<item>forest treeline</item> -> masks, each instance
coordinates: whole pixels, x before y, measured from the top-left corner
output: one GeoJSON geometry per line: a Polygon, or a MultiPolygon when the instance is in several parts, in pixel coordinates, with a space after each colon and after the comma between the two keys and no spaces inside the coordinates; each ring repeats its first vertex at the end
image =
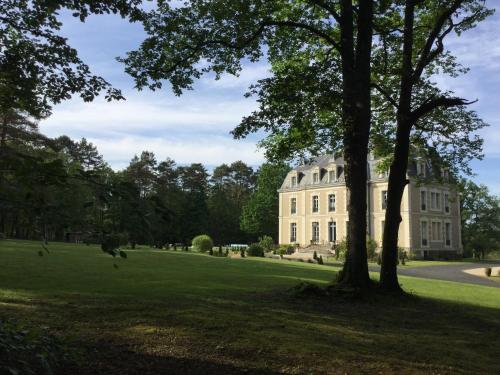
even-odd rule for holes
{"type": "Polygon", "coordinates": [[[100,242],[103,236],[111,233],[124,235],[132,245],[143,244],[158,246],[175,243],[188,244],[195,235],[208,233],[217,245],[251,242],[263,235],[270,235],[276,240],[278,228],[278,189],[289,168],[286,164],[265,164],[255,170],[241,161],[217,166],[210,171],[202,164],[179,165],[171,159],[159,161],[152,152],[144,151],[133,158],[125,169],[115,172],[106,162],[95,146],[85,139],[75,141],[64,135],[51,140],[38,132],[37,125],[21,115],[17,114],[17,121],[10,121],[2,138],[0,186],[0,233],[10,238],[100,242]]]}

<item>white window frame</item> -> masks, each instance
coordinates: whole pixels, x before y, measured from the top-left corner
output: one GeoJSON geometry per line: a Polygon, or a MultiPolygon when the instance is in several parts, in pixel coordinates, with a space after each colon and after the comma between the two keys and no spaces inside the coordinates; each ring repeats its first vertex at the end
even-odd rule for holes
{"type": "Polygon", "coordinates": [[[328,171],[328,177],[329,183],[333,183],[337,181],[336,172],[334,169],[328,171]],[[332,175],[333,173],[333,177],[332,179],[332,175]]]}
{"type": "Polygon", "coordinates": [[[319,221],[312,221],[311,224],[312,234],[311,232],[312,237],[311,238],[313,243],[319,243],[320,239],[320,228],[319,221]],[[317,229],[317,237],[315,232],[317,229]]]}
{"type": "Polygon", "coordinates": [[[319,171],[315,171],[314,173],[313,171],[313,184],[319,184],[320,180],[320,175],[319,171]]]}
{"type": "Polygon", "coordinates": [[[423,219],[421,220],[420,221],[420,244],[422,248],[428,248],[430,245],[429,226],[429,222],[427,219],[423,219]],[[425,239],[427,243],[425,245],[424,242],[424,238],[423,234],[424,232],[422,223],[423,225],[424,222],[426,226],[425,235],[426,233],[425,239]]]}
{"type": "Polygon", "coordinates": [[[329,193],[328,196],[328,212],[336,212],[336,197],[335,193],[329,193]],[[330,204],[330,198],[333,196],[333,209],[331,209],[332,207],[330,204]]]}
{"type": "Polygon", "coordinates": [[[319,213],[320,209],[320,204],[319,195],[313,195],[312,198],[312,205],[311,210],[312,208],[312,213],[319,213]],[[317,205],[315,205],[315,203],[317,200],[317,205]]]}
{"type": "Polygon", "coordinates": [[[297,198],[295,197],[291,197],[290,200],[290,214],[292,215],[296,215],[297,213],[297,198]]]}
{"type": "Polygon", "coordinates": [[[328,223],[328,239],[330,243],[336,243],[337,241],[337,224],[335,220],[330,220],[328,223]],[[333,228],[333,230],[331,233],[331,228],[333,228]],[[332,235],[332,236],[329,235],[333,234],[332,235]]]}
{"type": "Polygon", "coordinates": [[[430,230],[431,234],[431,241],[434,242],[443,242],[443,225],[441,220],[431,220],[431,226],[430,230]],[[434,227],[433,229],[434,224],[436,224],[436,231],[434,231],[434,227]],[[434,236],[435,232],[436,233],[438,237],[436,239],[434,236]]]}
{"type": "Polygon", "coordinates": [[[442,211],[441,201],[442,197],[441,191],[437,189],[433,189],[431,190],[430,191],[430,210],[438,212],[442,211]]]}
{"type": "Polygon", "coordinates": [[[444,232],[443,239],[444,243],[444,247],[449,248],[451,248],[453,243],[452,238],[452,225],[451,221],[447,220],[445,221],[444,222],[443,230],[444,232]],[[449,233],[447,231],[447,225],[449,228],[449,233]],[[449,234],[449,238],[446,237],[448,237],[448,233],[449,234]],[[448,241],[449,239],[449,244],[447,243],[448,241]]]}
{"type": "Polygon", "coordinates": [[[427,212],[428,210],[428,193],[427,189],[420,189],[420,211],[423,212],[427,212]],[[424,199],[421,198],[424,196],[424,199]]]}
{"type": "Polygon", "coordinates": [[[290,242],[292,243],[297,242],[297,223],[293,222],[294,223],[290,223],[290,242]]]}

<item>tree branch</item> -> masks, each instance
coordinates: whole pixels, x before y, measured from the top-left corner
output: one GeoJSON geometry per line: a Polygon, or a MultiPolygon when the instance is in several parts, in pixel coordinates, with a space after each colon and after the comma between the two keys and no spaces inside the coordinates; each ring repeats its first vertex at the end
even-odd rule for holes
{"type": "Polygon", "coordinates": [[[455,0],[452,5],[439,16],[427,39],[413,73],[413,81],[416,82],[420,77],[424,69],[435,57],[441,53],[443,48],[442,41],[445,35],[449,33],[453,27],[453,23],[451,23],[451,29],[446,31],[440,38],[440,33],[446,21],[450,19],[452,15],[462,4],[466,0],[455,0]],[[439,41],[438,46],[433,52],[432,47],[437,40],[439,41]]]}
{"type": "Polygon", "coordinates": [[[376,83],[371,83],[372,87],[374,88],[382,94],[386,99],[388,101],[396,108],[398,108],[398,104],[385,89],[378,84],[376,83]]]}
{"type": "Polygon", "coordinates": [[[308,2],[321,8],[325,10],[330,13],[337,22],[340,22],[340,16],[333,6],[329,5],[327,2],[320,0],[308,0],[308,2]]]}
{"type": "Polygon", "coordinates": [[[456,97],[446,97],[442,96],[440,97],[434,98],[427,101],[411,112],[411,117],[414,124],[421,118],[435,109],[439,107],[452,107],[465,105],[469,105],[478,101],[468,101],[462,98],[456,97]]]}

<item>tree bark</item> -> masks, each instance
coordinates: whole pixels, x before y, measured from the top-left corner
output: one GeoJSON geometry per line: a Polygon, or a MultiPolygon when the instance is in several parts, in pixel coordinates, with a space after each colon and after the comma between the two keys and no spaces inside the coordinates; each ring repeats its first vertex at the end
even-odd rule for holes
{"type": "Polygon", "coordinates": [[[341,284],[364,288],[370,285],[367,260],[366,245],[367,221],[366,217],[367,209],[366,199],[367,193],[367,159],[369,134],[371,121],[370,78],[370,69],[372,36],[373,0],[361,0],[359,3],[357,39],[355,49],[354,36],[352,0],[342,0],[341,5],[341,53],[342,59],[343,93],[342,115],[345,128],[344,137],[344,156],[346,164],[345,173],[346,185],[351,197],[348,203],[349,224],[348,231],[348,250],[340,280],[341,284]]]}
{"type": "Polygon", "coordinates": [[[390,168],[387,197],[387,204],[383,237],[382,262],[380,278],[380,285],[382,289],[393,291],[401,290],[398,280],[397,272],[398,254],[398,233],[401,220],[400,207],[403,194],[407,181],[406,175],[408,164],[410,141],[410,134],[412,125],[411,114],[411,105],[413,82],[412,56],[413,48],[414,0],[407,0],[405,8],[402,69],[400,93],[397,115],[397,125],[394,158],[390,168]]]}

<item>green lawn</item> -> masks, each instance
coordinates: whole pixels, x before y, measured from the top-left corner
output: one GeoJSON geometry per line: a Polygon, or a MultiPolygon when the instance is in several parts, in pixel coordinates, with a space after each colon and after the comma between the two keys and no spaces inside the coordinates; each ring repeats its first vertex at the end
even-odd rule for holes
{"type": "Polygon", "coordinates": [[[49,331],[66,342],[70,351],[75,350],[76,356],[60,365],[57,372],[68,374],[276,374],[280,373],[297,374],[391,373],[398,374],[460,373],[497,374],[499,369],[500,288],[495,288],[405,277],[401,279],[404,288],[413,295],[405,297],[378,296],[355,299],[336,297],[329,299],[293,299],[288,289],[302,280],[325,285],[334,279],[337,268],[297,262],[253,258],[239,259],[216,258],[201,254],[145,249],[128,251],[128,259],[116,259],[119,269],[113,269],[113,260],[97,248],[64,244],[49,244],[51,254],[38,257],[39,243],[24,241],[0,241],[0,319],[14,318],[29,329],[49,331]]]}

